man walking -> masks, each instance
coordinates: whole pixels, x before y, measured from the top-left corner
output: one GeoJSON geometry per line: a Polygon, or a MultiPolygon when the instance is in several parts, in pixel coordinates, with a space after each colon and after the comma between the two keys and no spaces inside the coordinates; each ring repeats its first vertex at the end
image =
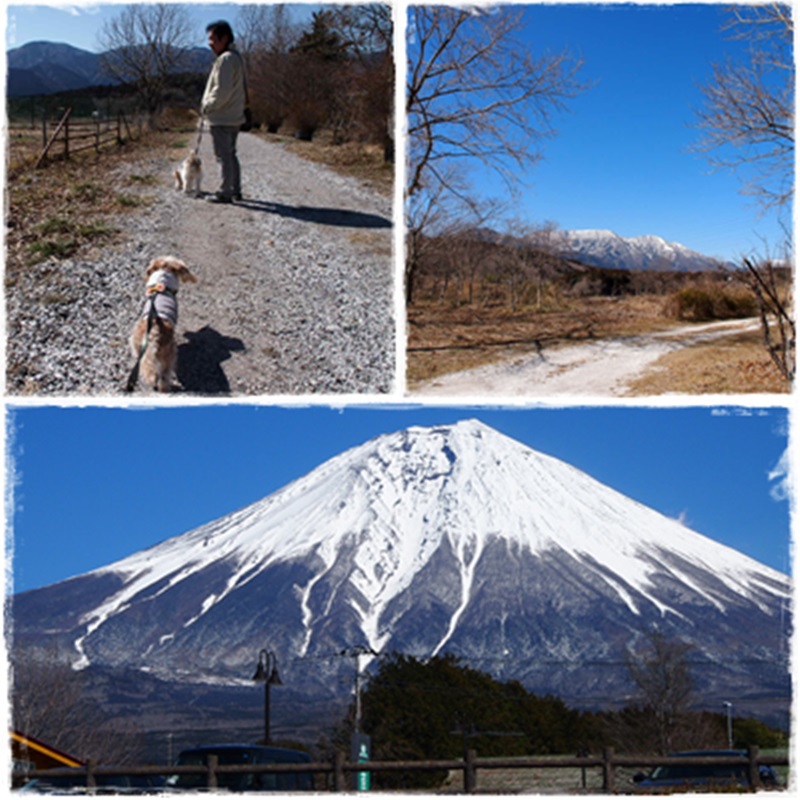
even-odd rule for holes
{"type": "Polygon", "coordinates": [[[221,183],[219,191],[207,198],[212,202],[227,203],[241,199],[240,167],[236,150],[238,133],[245,118],[246,94],[243,61],[239,53],[231,49],[235,38],[228,22],[220,21],[207,25],[208,43],[216,57],[207,81],[201,104],[201,114],[209,122],[215,156],[221,167],[221,183]]]}

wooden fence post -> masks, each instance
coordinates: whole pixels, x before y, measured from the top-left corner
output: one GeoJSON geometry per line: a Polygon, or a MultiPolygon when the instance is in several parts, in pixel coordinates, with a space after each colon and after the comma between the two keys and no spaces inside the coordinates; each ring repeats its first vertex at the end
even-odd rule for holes
{"type": "MultiPolygon", "coordinates": [[[[53,133],[47,141],[40,156],[33,168],[38,168],[43,160],[46,158],[50,148],[54,143],[62,129],[65,129],[65,153],[68,158],[68,133],[66,130],[72,109],[68,108],[62,118],[57,125],[53,133]]],[[[46,119],[45,121],[45,131],[46,129],[46,119]]]]}
{"type": "Polygon", "coordinates": [[[464,769],[464,790],[466,794],[474,794],[477,789],[477,770],[476,763],[477,754],[474,749],[468,749],[465,756],[464,769]]]}
{"type": "Polygon", "coordinates": [[[218,756],[214,754],[209,754],[207,762],[207,787],[210,789],[214,789],[218,788],[218,777],[217,773],[218,761],[218,756]]]}
{"type": "Polygon", "coordinates": [[[750,790],[753,792],[757,791],[760,785],[760,776],[759,767],[757,761],[759,753],[759,749],[757,745],[750,745],[748,748],[748,753],[749,765],[748,763],[750,790]]]}
{"type": "Polygon", "coordinates": [[[614,794],[616,790],[615,783],[615,774],[613,760],[614,752],[612,747],[607,747],[603,749],[603,789],[605,793],[614,794]]]}
{"type": "Polygon", "coordinates": [[[94,760],[88,760],[86,767],[86,784],[87,788],[90,792],[96,788],[96,779],[95,770],[97,766],[97,762],[94,760]]]}
{"type": "Polygon", "coordinates": [[[333,779],[333,792],[340,793],[346,791],[346,781],[344,768],[345,758],[344,753],[338,750],[334,752],[333,779]]]}

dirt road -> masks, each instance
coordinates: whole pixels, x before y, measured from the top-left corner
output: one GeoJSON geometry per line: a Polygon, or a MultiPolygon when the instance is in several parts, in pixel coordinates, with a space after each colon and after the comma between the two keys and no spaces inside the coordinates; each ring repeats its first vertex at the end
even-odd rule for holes
{"type": "MultiPolygon", "coordinates": [[[[123,242],[74,259],[48,261],[30,268],[8,296],[8,392],[26,394],[120,394],[133,364],[126,340],[143,302],[143,272],[152,257],[171,254],[187,262],[199,281],[181,288],[179,299],[177,392],[205,395],[270,395],[380,393],[391,392],[395,379],[394,271],[392,261],[392,202],[360,182],[294,156],[284,144],[243,133],[239,143],[244,202],[219,206],[175,191],[172,173],[186,152],[159,153],[136,163],[109,164],[109,179],[121,193],[142,198],[142,210],[120,216],[123,242]]],[[[203,190],[217,189],[219,172],[207,134],[200,145],[204,171],[203,190]]]]}
{"type": "Polygon", "coordinates": [[[759,321],[750,319],[684,327],[650,335],[600,341],[572,346],[559,347],[505,359],[500,362],[473,369],[441,376],[415,388],[411,394],[428,396],[521,397],[585,396],[616,397],[624,396],[631,381],[640,376],[661,356],[693,344],[758,328],[759,321]]]}

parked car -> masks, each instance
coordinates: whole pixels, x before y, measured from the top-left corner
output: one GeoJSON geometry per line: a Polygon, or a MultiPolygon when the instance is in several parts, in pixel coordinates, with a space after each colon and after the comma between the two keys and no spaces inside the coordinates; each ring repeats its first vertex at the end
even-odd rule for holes
{"type": "MultiPolygon", "coordinates": [[[[656,766],[649,774],[639,773],[632,779],[643,789],[653,789],[675,787],[692,787],[721,788],[734,786],[749,787],[750,783],[748,766],[744,764],[732,764],[710,764],[684,765],[679,764],[656,766]]],[[[743,750],[698,750],[672,753],[668,757],[680,758],[693,757],[747,757],[747,752],[743,750]]],[[[763,786],[775,786],[778,782],[777,775],[772,767],[762,764],[759,768],[759,778],[763,786]]]]}
{"type": "MultiPolygon", "coordinates": [[[[236,744],[222,744],[199,747],[181,751],[176,762],[176,766],[191,765],[206,765],[210,755],[216,755],[219,765],[262,765],[312,762],[309,754],[302,751],[283,748],[236,744]]],[[[234,791],[312,791],[314,787],[313,775],[309,772],[283,772],[279,773],[257,772],[218,774],[217,782],[219,788],[234,791]]],[[[167,786],[179,789],[198,789],[206,786],[206,774],[177,774],[167,778],[167,786]]]]}
{"type": "MultiPolygon", "coordinates": [[[[92,792],[96,794],[156,794],[164,789],[165,781],[163,777],[158,775],[99,775],[95,776],[96,787],[92,792]]],[[[76,768],[75,774],[65,775],[43,776],[32,779],[19,788],[18,791],[51,794],[87,794],[87,778],[84,770],[76,768]]]]}

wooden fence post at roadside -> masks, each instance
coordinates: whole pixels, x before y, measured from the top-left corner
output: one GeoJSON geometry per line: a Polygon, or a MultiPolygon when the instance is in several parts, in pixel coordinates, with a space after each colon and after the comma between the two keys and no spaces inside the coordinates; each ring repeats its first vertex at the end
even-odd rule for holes
{"type": "MultiPolygon", "coordinates": [[[[47,156],[49,150],[63,128],[65,131],[65,154],[68,159],[68,119],[73,109],[68,108],[50,138],[46,143],[40,156],[36,163],[34,168],[38,168],[42,162],[47,156]]],[[[46,132],[46,120],[45,118],[43,130],[46,132]]]]}

